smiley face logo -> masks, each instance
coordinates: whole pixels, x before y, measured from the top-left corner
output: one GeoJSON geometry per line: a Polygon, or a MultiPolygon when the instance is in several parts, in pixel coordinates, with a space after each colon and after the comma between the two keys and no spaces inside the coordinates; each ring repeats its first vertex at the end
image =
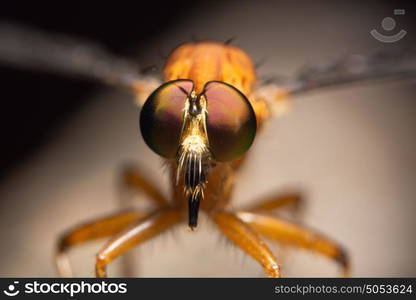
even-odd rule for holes
{"type": "MultiPolygon", "coordinates": [[[[374,29],[370,31],[370,33],[373,37],[381,42],[386,43],[393,43],[402,39],[407,33],[406,31],[402,29],[397,33],[393,35],[385,35],[379,32],[375,29],[374,29]]],[[[381,23],[382,27],[386,32],[389,31],[393,30],[396,26],[396,22],[393,18],[389,17],[385,17],[382,21],[381,23]]],[[[395,9],[394,12],[395,15],[403,15],[405,14],[405,10],[403,9],[395,9]]]]}
{"type": "Polygon", "coordinates": [[[16,285],[20,282],[18,281],[14,281],[14,283],[9,285],[7,290],[2,291],[8,296],[12,296],[11,297],[18,295],[20,292],[21,291],[17,290],[15,285],[16,285]]]}

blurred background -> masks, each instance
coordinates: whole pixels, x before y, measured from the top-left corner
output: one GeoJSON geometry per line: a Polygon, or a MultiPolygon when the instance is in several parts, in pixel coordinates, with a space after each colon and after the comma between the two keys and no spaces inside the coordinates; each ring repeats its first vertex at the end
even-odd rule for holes
{"type": "MultiPolygon", "coordinates": [[[[302,222],[343,244],[352,258],[352,276],[380,277],[389,276],[416,276],[416,218],[416,148],[415,133],[416,125],[415,82],[408,81],[345,87],[317,92],[294,99],[292,111],[283,117],[271,120],[257,138],[236,186],[234,207],[241,207],[273,192],[300,190],[306,195],[307,204],[302,222]]],[[[116,211],[119,204],[118,185],[121,168],[128,163],[138,164],[165,193],[167,180],[160,159],[145,146],[138,129],[139,110],[128,92],[104,88],[90,81],[41,73],[16,70],[0,65],[2,99],[0,177],[0,276],[45,277],[56,276],[52,261],[54,245],[59,234],[75,224],[116,211]]],[[[131,57],[143,67],[154,66],[161,73],[164,59],[175,46],[192,38],[225,41],[235,36],[234,45],[241,47],[257,62],[264,61],[258,71],[259,75],[292,74],[304,65],[320,63],[345,55],[415,47],[415,8],[410,1],[368,1],[364,2],[328,1],[175,1],[167,4],[147,3],[146,7],[102,3],[98,6],[73,3],[58,3],[49,5],[9,3],[1,6],[0,19],[39,28],[47,31],[95,40],[116,54],[131,57]],[[388,44],[377,41],[368,33],[374,28],[387,35],[380,26],[384,17],[394,17],[396,24],[395,32],[404,29],[408,34],[399,42],[388,44]],[[393,9],[405,9],[405,15],[393,16],[393,9]]],[[[186,276],[244,277],[264,276],[259,266],[222,238],[208,220],[202,219],[197,232],[192,234],[184,225],[134,250],[137,261],[137,275],[151,277],[186,276]]],[[[330,261],[300,249],[285,253],[282,263],[283,276],[337,276],[337,267],[330,261]]],[[[92,276],[95,256],[103,241],[75,248],[70,254],[77,276],[92,276]]],[[[121,275],[117,263],[109,268],[112,276],[121,275]]],[[[279,259],[280,249],[271,244],[279,259]]]]}

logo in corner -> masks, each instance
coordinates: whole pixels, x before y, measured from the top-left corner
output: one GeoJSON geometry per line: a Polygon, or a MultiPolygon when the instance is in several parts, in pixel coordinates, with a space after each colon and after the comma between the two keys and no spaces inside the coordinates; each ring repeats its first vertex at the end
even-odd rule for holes
{"type": "MultiPolygon", "coordinates": [[[[393,43],[398,41],[402,39],[407,33],[408,32],[402,29],[397,33],[393,35],[386,35],[379,32],[375,29],[374,29],[370,31],[370,33],[374,38],[381,42],[386,43],[393,43]]],[[[383,29],[387,32],[392,30],[396,27],[396,23],[394,19],[390,17],[387,17],[382,20],[381,24],[383,29]]],[[[405,10],[403,9],[395,9],[394,12],[395,15],[405,15],[405,10]]]]}
{"type": "Polygon", "coordinates": [[[17,295],[21,292],[20,291],[16,289],[16,285],[20,282],[18,281],[14,281],[12,285],[11,283],[8,287],[8,289],[3,291],[7,296],[11,296],[12,297],[17,295]]]}

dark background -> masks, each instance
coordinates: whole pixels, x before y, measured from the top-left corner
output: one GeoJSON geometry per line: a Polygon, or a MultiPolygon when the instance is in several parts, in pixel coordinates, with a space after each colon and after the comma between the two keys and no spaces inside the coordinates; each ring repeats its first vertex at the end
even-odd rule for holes
{"type": "MultiPolygon", "coordinates": [[[[72,1],[65,3],[58,2],[45,4],[15,1],[2,4],[0,11],[0,20],[5,20],[39,28],[47,32],[67,34],[72,36],[90,39],[105,46],[110,51],[121,56],[133,56],[132,49],[137,49],[137,45],[143,45],[151,37],[156,36],[182,18],[186,18],[191,4],[193,10],[198,8],[198,3],[194,1],[171,1],[165,2],[153,1],[124,3],[120,5],[113,3],[100,2],[99,4],[72,1]]],[[[0,121],[0,134],[2,142],[0,158],[0,182],[13,166],[24,163],[43,144],[47,142],[71,114],[75,113],[89,100],[88,94],[96,88],[96,84],[87,80],[57,76],[53,74],[16,70],[0,65],[0,74],[2,105],[0,121]]]]}

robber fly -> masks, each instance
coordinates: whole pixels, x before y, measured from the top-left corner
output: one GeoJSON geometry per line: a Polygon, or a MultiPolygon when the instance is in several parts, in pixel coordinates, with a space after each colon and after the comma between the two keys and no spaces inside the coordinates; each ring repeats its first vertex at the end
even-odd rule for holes
{"type": "Polygon", "coordinates": [[[236,179],[235,175],[243,163],[256,135],[267,121],[285,106],[290,97],[331,86],[384,78],[395,79],[412,78],[416,77],[416,66],[413,53],[404,60],[396,52],[390,55],[348,56],[323,65],[306,68],[296,76],[282,81],[259,84],[256,80],[256,71],[251,58],[241,49],[226,43],[211,41],[186,43],[173,50],[167,59],[163,72],[163,80],[141,74],[135,64],[112,55],[97,45],[64,37],[53,37],[37,31],[3,23],[0,27],[0,61],[16,67],[47,71],[90,78],[109,85],[127,88],[132,92],[141,111],[139,123],[142,136],[149,148],[164,159],[169,171],[171,191],[169,197],[164,197],[146,178],[140,171],[132,168],[123,172],[123,182],[127,186],[145,194],[154,207],[150,212],[135,210],[124,211],[80,225],[64,234],[59,240],[56,251],[56,263],[59,274],[66,277],[72,275],[67,253],[73,246],[99,238],[110,238],[97,255],[95,268],[97,277],[106,277],[108,265],[115,259],[133,248],[183,222],[191,229],[198,227],[198,213],[202,209],[228,239],[259,263],[268,277],[280,277],[279,261],[264,242],[263,238],[306,249],[327,257],[341,266],[344,275],[348,274],[350,262],[347,253],[337,243],[314,231],[282,218],[273,216],[267,213],[287,207],[298,205],[301,198],[297,195],[278,195],[240,211],[232,211],[229,207],[236,179]]]}

